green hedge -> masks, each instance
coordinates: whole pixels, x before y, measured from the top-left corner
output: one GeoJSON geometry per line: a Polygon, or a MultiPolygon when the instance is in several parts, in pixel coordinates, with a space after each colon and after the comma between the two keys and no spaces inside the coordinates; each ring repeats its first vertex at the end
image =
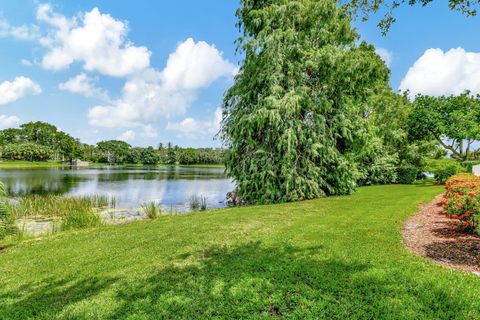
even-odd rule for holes
{"type": "Polygon", "coordinates": [[[445,183],[446,180],[457,173],[465,171],[464,167],[458,161],[451,159],[433,159],[427,161],[426,171],[433,174],[437,183],[445,183]]]}
{"type": "Polygon", "coordinates": [[[412,166],[402,166],[397,168],[397,183],[402,184],[413,184],[415,181],[418,173],[418,169],[416,167],[412,166]]]}

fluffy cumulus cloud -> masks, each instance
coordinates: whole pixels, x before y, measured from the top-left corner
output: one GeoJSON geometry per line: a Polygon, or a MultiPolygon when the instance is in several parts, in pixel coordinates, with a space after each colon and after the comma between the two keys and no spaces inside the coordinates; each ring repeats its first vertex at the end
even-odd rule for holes
{"type": "Polygon", "coordinates": [[[407,72],[400,85],[400,90],[409,90],[412,98],[418,93],[432,95],[457,94],[461,93],[466,90],[470,90],[474,93],[480,93],[480,53],[474,52],[467,52],[462,48],[455,48],[445,52],[440,49],[428,49],[424,53],[407,72]]]}
{"type": "Polygon", "coordinates": [[[12,81],[5,81],[0,84],[0,105],[11,103],[29,94],[40,94],[41,90],[40,86],[29,78],[22,76],[17,77],[12,81]]]}
{"type": "Polygon", "coordinates": [[[48,49],[41,62],[44,68],[54,70],[66,68],[75,62],[82,62],[84,70],[97,71],[105,75],[120,77],[136,73],[148,67],[150,63],[150,52],[145,46],[136,46],[126,39],[128,31],[128,26],[125,22],[115,19],[108,14],[102,14],[97,7],[73,18],[69,18],[54,12],[50,4],[40,4],[37,9],[37,19],[49,25],[51,29],[47,36],[41,38],[40,43],[48,49]]]}
{"type": "Polygon", "coordinates": [[[135,139],[136,138],[136,134],[135,132],[131,130],[128,130],[124,132],[119,136],[118,135],[117,140],[121,140],[127,142],[128,142],[135,139]]]}
{"type": "Polygon", "coordinates": [[[218,133],[220,128],[220,124],[222,119],[222,112],[221,108],[217,108],[214,113],[211,119],[206,121],[198,121],[190,117],[186,118],[179,122],[168,122],[167,126],[167,130],[176,131],[180,137],[187,137],[192,138],[205,135],[207,134],[214,135],[218,133]]]}
{"type": "Polygon", "coordinates": [[[392,62],[393,58],[393,53],[388,50],[384,48],[377,48],[375,51],[385,63],[388,66],[390,66],[392,62]]]}
{"type": "Polygon", "coordinates": [[[230,77],[236,72],[236,67],[227,60],[223,58],[223,54],[213,46],[201,41],[197,42],[190,38],[178,45],[176,50],[169,57],[165,68],[161,71],[149,68],[129,78],[124,86],[121,98],[111,104],[96,106],[90,109],[88,116],[90,125],[108,127],[131,127],[140,126],[161,116],[167,118],[185,113],[190,104],[195,101],[198,90],[208,87],[214,81],[222,77],[230,77]]]}
{"type": "Polygon", "coordinates": [[[90,78],[84,73],[83,73],[71,78],[67,81],[59,84],[59,89],[83,95],[89,97],[98,98],[104,100],[109,100],[108,94],[103,90],[96,87],[91,78],[90,78]]]}
{"type": "Polygon", "coordinates": [[[12,116],[0,115],[0,130],[4,130],[3,129],[16,127],[20,125],[21,121],[17,116],[12,116]]]}

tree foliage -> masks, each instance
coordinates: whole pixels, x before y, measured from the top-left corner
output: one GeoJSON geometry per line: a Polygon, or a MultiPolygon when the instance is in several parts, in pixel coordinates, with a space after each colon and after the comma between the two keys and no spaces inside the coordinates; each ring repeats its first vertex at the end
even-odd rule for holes
{"type": "Polygon", "coordinates": [[[351,193],[355,185],[357,169],[354,155],[371,140],[371,135],[368,115],[371,111],[367,103],[370,98],[384,91],[388,84],[389,71],[370,45],[363,43],[357,46],[358,34],[351,28],[349,16],[332,0],[300,0],[296,1],[276,0],[264,1],[244,0],[237,14],[243,35],[238,40],[238,50],[244,53],[245,59],[233,86],[226,94],[223,105],[224,115],[221,135],[229,150],[226,157],[226,172],[237,182],[239,197],[248,202],[265,203],[309,199],[327,195],[351,193]]]}
{"type": "Polygon", "coordinates": [[[443,96],[437,97],[421,95],[417,96],[413,104],[412,112],[410,113],[408,126],[410,135],[413,139],[420,140],[428,140],[435,139],[444,149],[450,153],[452,157],[458,160],[471,160],[480,158],[480,148],[474,148],[474,142],[480,141],[480,96],[473,96],[468,91],[460,95],[443,96]]]}
{"type": "MultiPolygon", "coordinates": [[[[360,13],[363,21],[368,20],[371,13],[376,13],[383,10],[384,12],[384,16],[380,21],[378,25],[384,35],[388,32],[390,28],[396,20],[394,13],[396,9],[402,5],[407,4],[411,6],[417,5],[426,6],[433,2],[433,0],[349,0],[343,1],[343,0],[339,2],[344,4],[346,9],[350,11],[355,16],[360,13]]],[[[480,5],[480,0],[449,0],[444,3],[452,10],[457,11],[467,16],[476,16],[480,5]]]]}

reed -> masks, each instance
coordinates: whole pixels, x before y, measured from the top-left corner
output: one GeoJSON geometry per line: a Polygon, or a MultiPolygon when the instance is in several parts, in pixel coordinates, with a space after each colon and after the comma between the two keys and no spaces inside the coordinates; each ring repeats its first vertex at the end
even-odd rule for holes
{"type": "Polygon", "coordinates": [[[190,210],[195,211],[203,211],[207,209],[207,201],[206,197],[202,196],[203,195],[198,196],[196,195],[192,195],[189,200],[189,204],[190,210]]]}
{"type": "Polygon", "coordinates": [[[150,202],[142,204],[142,209],[149,220],[150,219],[155,219],[159,217],[161,213],[161,208],[156,202],[152,201],[153,202],[150,202]]]}
{"type": "Polygon", "coordinates": [[[19,218],[34,217],[58,217],[62,219],[61,226],[61,230],[70,229],[78,229],[98,226],[102,224],[101,219],[98,214],[99,209],[114,207],[116,202],[114,197],[98,195],[74,197],[55,195],[40,196],[36,195],[31,195],[20,198],[17,205],[10,206],[15,217],[19,218]]]}

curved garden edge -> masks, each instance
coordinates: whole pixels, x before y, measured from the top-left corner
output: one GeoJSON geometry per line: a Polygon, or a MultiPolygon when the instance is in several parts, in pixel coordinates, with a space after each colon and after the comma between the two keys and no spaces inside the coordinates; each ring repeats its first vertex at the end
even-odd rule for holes
{"type": "Polygon", "coordinates": [[[416,254],[427,258],[439,265],[467,272],[472,272],[480,277],[480,237],[473,235],[464,234],[453,229],[449,223],[449,219],[443,214],[443,210],[438,204],[443,195],[438,195],[429,203],[420,205],[417,214],[407,220],[402,231],[404,243],[409,250],[416,254]]]}

